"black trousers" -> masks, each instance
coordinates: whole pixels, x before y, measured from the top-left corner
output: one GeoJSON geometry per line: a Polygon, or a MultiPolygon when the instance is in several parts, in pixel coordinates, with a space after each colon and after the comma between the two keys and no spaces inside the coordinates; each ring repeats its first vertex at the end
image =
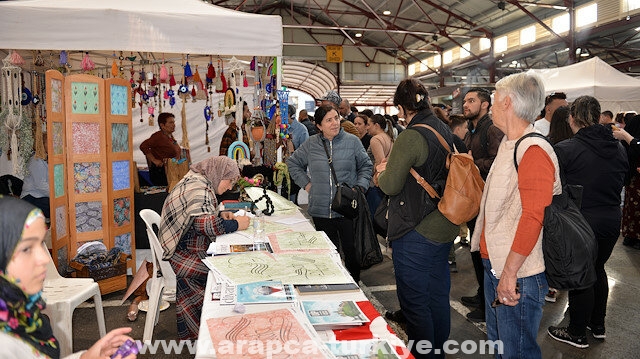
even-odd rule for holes
{"type": "MultiPolygon", "coordinates": [[[[475,274],[479,286],[477,290],[477,294],[483,302],[484,300],[484,268],[479,250],[470,252],[475,274]]],[[[473,235],[475,228],[477,216],[467,223],[469,230],[469,239],[473,238],[473,235]]],[[[482,304],[479,308],[484,311],[485,308],[482,304]]]]}
{"type": "Polygon", "coordinates": [[[360,279],[360,265],[357,258],[354,240],[354,225],[353,220],[344,217],[336,218],[327,218],[313,217],[314,224],[317,231],[324,231],[343,256],[346,269],[357,283],[360,279]]]}
{"type": "Polygon", "coordinates": [[[580,290],[569,290],[569,311],[570,317],[569,332],[573,335],[585,335],[586,326],[591,324],[597,326],[604,326],[609,289],[607,275],[604,267],[612,252],[618,238],[619,237],[597,238],[598,246],[598,255],[595,264],[597,278],[595,284],[591,287],[580,290]]]}

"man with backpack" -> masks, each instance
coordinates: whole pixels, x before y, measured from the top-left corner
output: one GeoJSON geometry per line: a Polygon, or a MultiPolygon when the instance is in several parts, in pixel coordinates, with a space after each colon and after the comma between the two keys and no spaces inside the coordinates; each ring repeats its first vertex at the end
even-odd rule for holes
{"type": "MultiPolygon", "coordinates": [[[[464,115],[468,120],[468,131],[465,137],[465,143],[471,153],[483,179],[486,180],[489,171],[497,153],[500,142],[505,134],[494,125],[488,111],[491,107],[491,94],[484,88],[472,88],[465,94],[463,105],[464,115]]],[[[476,276],[479,285],[476,296],[463,296],[461,300],[462,304],[476,309],[467,314],[467,318],[473,321],[485,321],[483,268],[480,253],[472,250],[471,256],[476,276]]],[[[475,224],[475,218],[467,223],[471,236],[473,235],[475,224]]]]}

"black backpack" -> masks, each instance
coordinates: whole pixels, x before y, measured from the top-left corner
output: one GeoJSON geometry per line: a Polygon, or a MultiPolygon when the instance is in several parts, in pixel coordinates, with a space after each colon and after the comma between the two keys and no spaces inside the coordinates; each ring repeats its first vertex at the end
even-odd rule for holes
{"type": "MultiPolygon", "coordinates": [[[[544,211],[542,247],[544,257],[546,278],[550,287],[567,290],[588,288],[594,284],[596,280],[595,262],[597,255],[597,242],[593,231],[580,211],[583,186],[578,185],[563,184],[562,193],[554,196],[552,202],[544,211]]],[[[521,141],[528,137],[539,137],[549,141],[546,137],[538,133],[533,132],[525,135],[516,142],[514,152],[514,163],[517,171],[518,165],[516,158],[517,148],[521,141]]]]}

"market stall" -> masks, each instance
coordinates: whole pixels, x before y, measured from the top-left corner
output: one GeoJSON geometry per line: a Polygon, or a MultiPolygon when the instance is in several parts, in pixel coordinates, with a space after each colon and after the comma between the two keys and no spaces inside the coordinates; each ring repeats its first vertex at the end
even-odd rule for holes
{"type": "MultiPolygon", "coordinates": [[[[273,101],[274,95],[265,93],[266,84],[277,76],[274,59],[282,53],[281,17],[249,14],[225,9],[196,0],[175,1],[71,0],[51,2],[39,0],[0,1],[0,22],[3,35],[0,40],[0,54],[7,61],[3,67],[15,69],[16,76],[4,97],[17,96],[23,98],[19,115],[40,128],[51,130],[48,118],[55,118],[67,131],[63,143],[49,138],[49,152],[59,156],[60,165],[68,161],[68,168],[50,175],[52,197],[58,198],[58,192],[76,200],[64,200],[66,208],[76,207],[76,211],[58,211],[62,204],[52,204],[52,234],[56,261],[69,259],[81,243],[92,238],[88,233],[77,235],[77,203],[101,203],[103,213],[89,220],[103,223],[87,231],[105,237],[121,236],[104,242],[116,245],[124,235],[129,246],[135,242],[130,233],[111,233],[113,228],[132,221],[133,204],[121,205],[134,201],[118,191],[89,200],[86,186],[78,188],[78,179],[84,176],[72,171],[81,163],[91,178],[91,172],[102,173],[102,189],[108,184],[104,178],[112,175],[116,165],[102,151],[116,149],[116,129],[128,135],[128,140],[119,141],[119,150],[130,157],[117,159],[118,169],[125,171],[135,166],[133,161],[145,163],[144,158],[136,146],[158,128],[153,117],[163,110],[175,114],[178,130],[175,135],[183,148],[190,150],[192,160],[197,161],[218,152],[219,139],[227,126],[224,118],[245,100],[252,108],[259,108],[261,96],[273,101]],[[97,93],[94,113],[85,109],[81,116],[69,109],[78,97],[73,92],[81,82],[97,93]],[[99,127],[99,140],[92,142],[74,137],[71,130],[99,127]],[[61,82],[60,92],[66,100],[52,106],[52,97],[56,96],[44,78],[61,82]],[[111,124],[109,118],[117,104],[120,117],[127,117],[121,126],[111,124]],[[90,151],[97,146],[96,157],[77,157],[70,150],[90,151]],[[65,249],[57,241],[56,234],[75,236],[65,249]],[[83,77],[67,85],[64,80],[71,75],[83,77]],[[225,103],[231,91],[234,103],[225,103]],[[63,102],[66,110],[54,111],[63,102]],[[102,79],[121,81],[110,85],[102,79]],[[86,121],[95,121],[95,126],[85,126],[86,121]],[[132,90],[119,93],[112,89],[128,89],[132,90]],[[124,99],[126,106],[118,104],[124,99]]],[[[16,163],[8,163],[8,147],[4,146],[0,162],[0,173],[18,173],[16,163]]],[[[11,161],[25,161],[33,149],[25,140],[26,145],[16,145],[11,161]]],[[[132,178],[128,178],[125,187],[132,190],[132,178]]]]}

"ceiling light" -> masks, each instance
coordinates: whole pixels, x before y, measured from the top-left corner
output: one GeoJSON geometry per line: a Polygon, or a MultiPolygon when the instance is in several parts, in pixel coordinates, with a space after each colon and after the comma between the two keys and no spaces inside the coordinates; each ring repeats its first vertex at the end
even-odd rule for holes
{"type": "Polygon", "coordinates": [[[362,33],[359,32],[355,34],[355,37],[358,38],[362,37],[362,33]]]}
{"type": "Polygon", "coordinates": [[[391,11],[387,10],[385,10],[384,12],[383,10],[383,15],[387,15],[385,16],[391,15],[391,11]]]}

